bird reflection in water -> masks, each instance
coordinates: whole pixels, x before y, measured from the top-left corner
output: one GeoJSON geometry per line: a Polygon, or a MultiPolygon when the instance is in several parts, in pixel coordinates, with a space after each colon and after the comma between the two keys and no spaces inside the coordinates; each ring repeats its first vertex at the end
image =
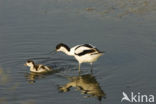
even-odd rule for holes
{"type": "Polygon", "coordinates": [[[99,84],[96,80],[94,76],[90,74],[85,74],[87,75],[75,76],[71,77],[67,77],[70,82],[68,82],[68,83],[64,85],[59,87],[59,91],[62,92],[66,92],[70,91],[71,86],[72,87],[75,87],[77,90],[81,92],[81,94],[88,95],[85,97],[95,97],[100,101],[103,99],[101,98],[106,98],[106,95],[103,91],[99,85],[99,84]]]}
{"type": "Polygon", "coordinates": [[[38,80],[44,78],[49,75],[53,74],[55,72],[43,73],[39,73],[29,72],[31,73],[26,73],[26,75],[25,76],[29,84],[33,84],[34,83],[38,80]]]}

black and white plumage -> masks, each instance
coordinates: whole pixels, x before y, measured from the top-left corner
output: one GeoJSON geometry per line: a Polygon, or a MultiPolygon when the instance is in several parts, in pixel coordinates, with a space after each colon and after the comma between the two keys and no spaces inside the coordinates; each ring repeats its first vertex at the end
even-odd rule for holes
{"type": "Polygon", "coordinates": [[[51,72],[52,70],[50,67],[42,65],[43,64],[37,64],[37,65],[33,62],[35,61],[29,60],[23,65],[30,67],[30,71],[32,72],[39,73],[51,72]]]}
{"type": "Polygon", "coordinates": [[[92,63],[96,61],[99,57],[103,55],[103,52],[99,51],[96,47],[90,44],[87,44],[77,45],[71,48],[70,48],[65,44],[61,43],[56,46],[56,51],[60,51],[65,53],[66,54],[70,56],[74,56],[78,62],[79,64],[79,70],[80,72],[80,67],[81,63],[90,63],[92,66],[92,63]]]}

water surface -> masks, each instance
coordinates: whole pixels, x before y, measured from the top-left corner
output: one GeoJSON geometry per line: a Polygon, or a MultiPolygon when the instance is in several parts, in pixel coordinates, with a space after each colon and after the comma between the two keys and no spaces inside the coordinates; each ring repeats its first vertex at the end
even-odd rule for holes
{"type": "MultiPolygon", "coordinates": [[[[155,0],[101,0],[49,0],[1,0],[0,3],[0,103],[5,104],[53,104],[96,104],[100,101],[95,97],[85,97],[80,91],[73,88],[68,92],[62,93],[59,92],[59,86],[63,86],[69,82],[68,77],[78,77],[77,62],[71,57],[69,57],[61,53],[55,55],[47,54],[51,51],[55,49],[56,44],[62,42],[67,44],[71,47],[78,44],[90,43],[96,46],[99,50],[106,51],[105,55],[103,56],[94,64],[93,75],[100,88],[106,95],[101,101],[102,104],[120,104],[123,91],[128,93],[132,91],[136,93],[140,92],[143,94],[156,94],[155,70],[156,64],[155,65],[156,41],[156,11],[156,4],[155,0]],[[41,63],[53,67],[56,72],[46,75],[35,75],[29,72],[28,68],[23,65],[27,59],[32,59],[37,63],[41,63]]],[[[83,64],[81,68],[82,76],[85,75],[90,74],[90,68],[89,64],[83,64]]]]}

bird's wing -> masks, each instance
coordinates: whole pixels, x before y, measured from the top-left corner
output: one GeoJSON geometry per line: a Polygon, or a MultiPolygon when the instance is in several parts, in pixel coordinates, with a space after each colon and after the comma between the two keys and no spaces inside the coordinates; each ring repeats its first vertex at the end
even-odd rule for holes
{"type": "Polygon", "coordinates": [[[90,44],[83,44],[82,46],[90,48],[94,48],[96,47],[90,44]]]}
{"type": "Polygon", "coordinates": [[[47,71],[51,70],[51,68],[47,66],[41,65],[40,69],[41,68],[43,70],[47,70],[47,71]]]}
{"type": "Polygon", "coordinates": [[[75,55],[81,56],[87,54],[93,55],[93,54],[97,52],[93,49],[89,49],[91,50],[85,50],[75,55]]]}
{"type": "Polygon", "coordinates": [[[51,67],[47,66],[43,66],[46,67],[47,70],[51,70],[51,67]]]}
{"type": "Polygon", "coordinates": [[[94,48],[95,47],[89,44],[81,44],[83,45],[79,45],[75,47],[75,51],[74,52],[75,54],[79,54],[85,51],[88,51],[88,49],[90,53],[90,49],[92,52],[94,48]]]}

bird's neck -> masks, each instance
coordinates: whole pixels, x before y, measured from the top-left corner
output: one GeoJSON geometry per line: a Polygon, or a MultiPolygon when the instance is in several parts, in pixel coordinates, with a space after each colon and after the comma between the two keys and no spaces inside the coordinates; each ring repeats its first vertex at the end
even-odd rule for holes
{"type": "Polygon", "coordinates": [[[36,64],[35,66],[34,64],[30,66],[30,69],[33,69],[31,70],[36,69],[36,64]]]}
{"type": "Polygon", "coordinates": [[[66,50],[63,50],[64,53],[70,56],[74,56],[73,55],[70,50],[64,49],[66,50]]]}

